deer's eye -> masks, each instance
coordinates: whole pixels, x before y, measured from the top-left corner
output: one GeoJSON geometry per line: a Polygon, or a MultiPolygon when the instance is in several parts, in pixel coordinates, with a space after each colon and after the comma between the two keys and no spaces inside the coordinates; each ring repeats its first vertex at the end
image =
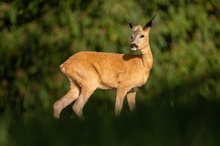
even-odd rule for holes
{"type": "Polygon", "coordinates": [[[141,34],[140,38],[144,38],[146,36],[142,35],[141,34]]]}
{"type": "Polygon", "coordinates": [[[133,39],[133,36],[131,36],[131,39],[133,39]]]}

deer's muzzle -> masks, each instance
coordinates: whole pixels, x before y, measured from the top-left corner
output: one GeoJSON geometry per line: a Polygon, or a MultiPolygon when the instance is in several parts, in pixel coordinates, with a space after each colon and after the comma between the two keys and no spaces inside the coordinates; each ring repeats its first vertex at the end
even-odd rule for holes
{"type": "Polygon", "coordinates": [[[131,43],[133,44],[130,44],[130,48],[133,50],[137,50],[138,49],[138,45],[134,44],[136,43],[131,43]]]}

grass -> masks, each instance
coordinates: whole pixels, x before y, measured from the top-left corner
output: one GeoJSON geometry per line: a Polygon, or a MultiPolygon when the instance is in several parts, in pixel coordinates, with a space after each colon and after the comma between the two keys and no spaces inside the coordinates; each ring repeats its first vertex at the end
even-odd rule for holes
{"type": "Polygon", "coordinates": [[[130,112],[126,103],[120,116],[116,117],[114,114],[114,106],[112,101],[104,101],[90,100],[88,104],[87,103],[84,110],[85,116],[85,120],[83,121],[79,120],[73,113],[70,106],[63,111],[59,120],[55,120],[52,116],[52,109],[48,111],[37,110],[28,116],[16,115],[11,111],[7,109],[1,117],[0,122],[0,145],[13,146],[30,146],[49,145],[54,146],[67,145],[85,146],[90,145],[99,146],[110,145],[131,146],[135,145],[144,146],[186,146],[215,146],[220,144],[220,115],[220,103],[215,100],[210,100],[201,97],[192,104],[179,104],[171,105],[167,102],[163,102],[155,104],[151,103],[146,104],[139,101],[135,112],[130,112]]]}

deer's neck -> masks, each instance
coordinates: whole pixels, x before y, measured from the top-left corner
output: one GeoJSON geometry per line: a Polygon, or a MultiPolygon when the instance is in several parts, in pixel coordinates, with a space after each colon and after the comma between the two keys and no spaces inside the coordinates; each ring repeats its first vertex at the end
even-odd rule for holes
{"type": "Polygon", "coordinates": [[[150,46],[149,45],[147,46],[141,50],[140,49],[141,53],[141,57],[144,67],[146,67],[150,69],[152,68],[153,62],[153,57],[150,46]]]}

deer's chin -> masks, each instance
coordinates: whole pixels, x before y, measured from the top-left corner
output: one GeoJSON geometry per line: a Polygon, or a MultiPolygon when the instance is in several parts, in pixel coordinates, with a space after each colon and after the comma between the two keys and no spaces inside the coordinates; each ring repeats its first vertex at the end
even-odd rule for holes
{"type": "Polygon", "coordinates": [[[131,50],[136,51],[137,49],[138,48],[135,47],[131,48],[131,50]]]}

